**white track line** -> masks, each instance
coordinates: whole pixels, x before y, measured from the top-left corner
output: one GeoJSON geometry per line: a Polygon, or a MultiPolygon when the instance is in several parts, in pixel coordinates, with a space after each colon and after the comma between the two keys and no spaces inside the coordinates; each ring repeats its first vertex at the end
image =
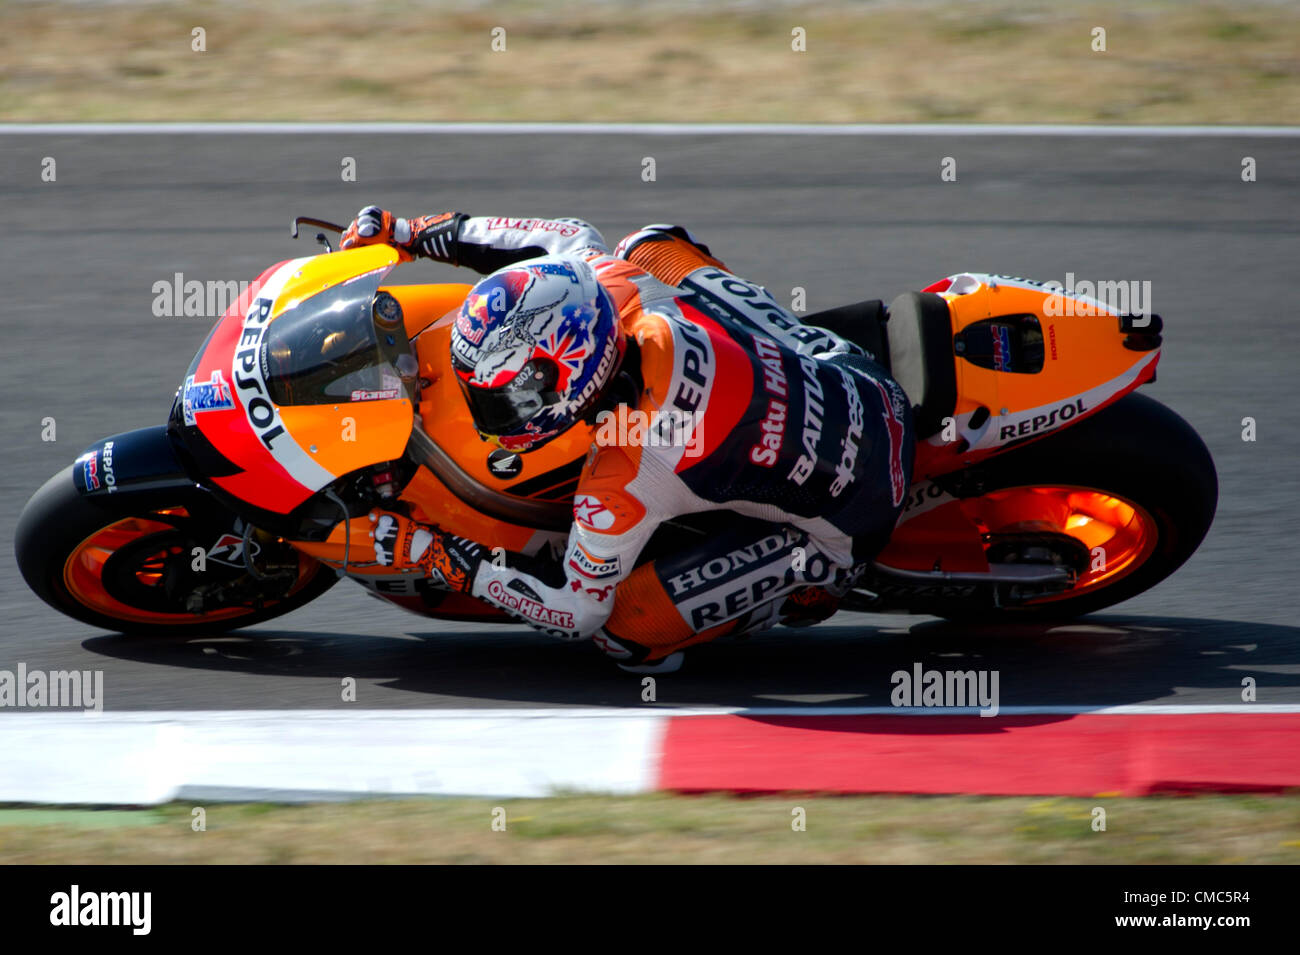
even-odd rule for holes
{"type": "Polygon", "coordinates": [[[522,719],[507,711],[475,713],[473,719],[429,713],[384,713],[186,712],[83,715],[64,711],[0,716],[0,802],[147,804],[178,798],[247,798],[253,794],[293,800],[399,794],[541,796],[568,790],[631,793],[648,791],[654,787],[665,720],[640,714],[577,724],[568,719],[522,719]]]}
{"type": "Polygon", "coordinates": [[[643,135],[647,136],[738,135],[777,136],[941,136],[1140,137],[1289,138],[1300,137],[1300,126],[1132,125],[998,124],[843,124],[533,123],[474,122],[456,123],[362,123],[182,122],[174,123],[30,123],[0,124],[0,135],[232,135],[236,134],[309,135],[476,135],[643,135]]]}

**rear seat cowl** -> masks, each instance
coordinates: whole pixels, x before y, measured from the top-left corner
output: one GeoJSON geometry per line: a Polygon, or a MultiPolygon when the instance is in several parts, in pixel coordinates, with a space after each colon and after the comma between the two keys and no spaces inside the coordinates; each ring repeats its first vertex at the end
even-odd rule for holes
{"type": "Polygon", "coordinates": [[[910,292],[899,296],[890,303],[886,325],[890,372],[912,402],[917,439],[923,440],[941,432],[944,418],[953,415],[957,400],[957,386],[954,354],[952,348],[953,329],[947,301],[937,294],[910,292]]]}

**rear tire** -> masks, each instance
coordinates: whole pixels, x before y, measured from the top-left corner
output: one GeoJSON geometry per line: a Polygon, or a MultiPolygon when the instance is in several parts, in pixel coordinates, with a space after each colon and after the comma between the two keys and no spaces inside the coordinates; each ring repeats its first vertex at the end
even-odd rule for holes
{"type": "Polygon", "coordinates": [[[1106,409],[1068,429],[995,458],[973,469],[985,492],[1024,486],[1076,486],[1108,493],[1142,507],[1155,522],[1158,532],[1154,550],[1139,567],[1110,584],[1047,601],[997,609],[950,605],[930,611],[948,619],[966,622],[1028,622],[1066,619],[1101,610],[1150,589],[1179,568],[1195,552],[1212,523],[1217,504],[1217,476],[1212,457],[1199,435],[1176,413],[1145,395],[1131,393],[1106,409]]]}
{"type": "Polygon", "coordinates": [[[65,615],[91,625],[113,631],[147,635],[224,632],[268,620],[291,611],[315,599],[337,581],[336,575],[323,565],[315,564],[308,578],[297,591],[260,609],[249,608],[248,613],[215,619],[205,615],[176,614],[174,622],[148,623],[115,617],[86,605],[69,590],[64,575],[69,560],[89,537],[117,522],[186,503],[184,489],[164,489],[154,493],[128,493],[89,498],[75,489],[71,465],[48,480],[28,502],[19,518],[15,535],[15,555],[24,580],[41,599],[65,615]]]}

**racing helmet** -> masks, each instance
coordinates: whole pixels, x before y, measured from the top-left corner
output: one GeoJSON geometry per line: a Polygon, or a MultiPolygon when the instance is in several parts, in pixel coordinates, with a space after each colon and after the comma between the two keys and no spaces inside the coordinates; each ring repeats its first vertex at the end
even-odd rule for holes
{"type": "Polygon", "coordinates": [[[451,331],[451,361],[479,435],[510,451],[522,452],[537,449],[573,426],[600,397],[618,371],[626,346],[612,297],[599,282],[591,265],[580,256],[559,254],[542,257],[496,271],[473,287],[458,313],[451,331]]]}

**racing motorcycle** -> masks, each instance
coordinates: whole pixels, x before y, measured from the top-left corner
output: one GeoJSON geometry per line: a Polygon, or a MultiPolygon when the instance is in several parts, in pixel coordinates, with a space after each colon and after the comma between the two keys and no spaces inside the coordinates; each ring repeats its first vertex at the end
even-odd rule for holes
{"type": "MultiPolygon", "coordinates": [[[[594,432],[581,424],[527,456],[485,445],[474,428],[449,364],[450,325],[471,287],[463,284],[388,285],[399,254],[384,245],[333,252],[324,231],[342,232],[336,224],[299,216],[290,232],[311,224],[324,251],[274,265],[261,274],[215,324],[184,376],[165,423],[100,439],[35,493],[20,516],[14,545],[22,574],[34,592],[58,611],[97,627],[135,633],[178,634],[226,630],[259,623],[304,605],[348,575],[376,596],[413,612],[444,620],[510,621],[498,608],[376,565],[369,537],[371,508],[406,509],[413,517],[490,546],[528,554],[561,549],[572,519],[572,498],[594,432]]],[[[840,609],[927,614],[973,621],[1041,620],[1076,616],[1115,604],[1154,586],[1188,559],[1208,531],[1218,499],[1215,467],[1203,441],[1180,416],[1135,389],[1155,379],[1164,325],[1158,315],[1128,315],[1030,280],[964,272],[892,300],[864,300],[803,318],[854,342],[890,369],[912,403],[918,441],[913,480],[895,532],[840,609]]],[[[647,561],[735,523],[737,515],[720,511],[666,522],[641,554],[647,561]]]]}

